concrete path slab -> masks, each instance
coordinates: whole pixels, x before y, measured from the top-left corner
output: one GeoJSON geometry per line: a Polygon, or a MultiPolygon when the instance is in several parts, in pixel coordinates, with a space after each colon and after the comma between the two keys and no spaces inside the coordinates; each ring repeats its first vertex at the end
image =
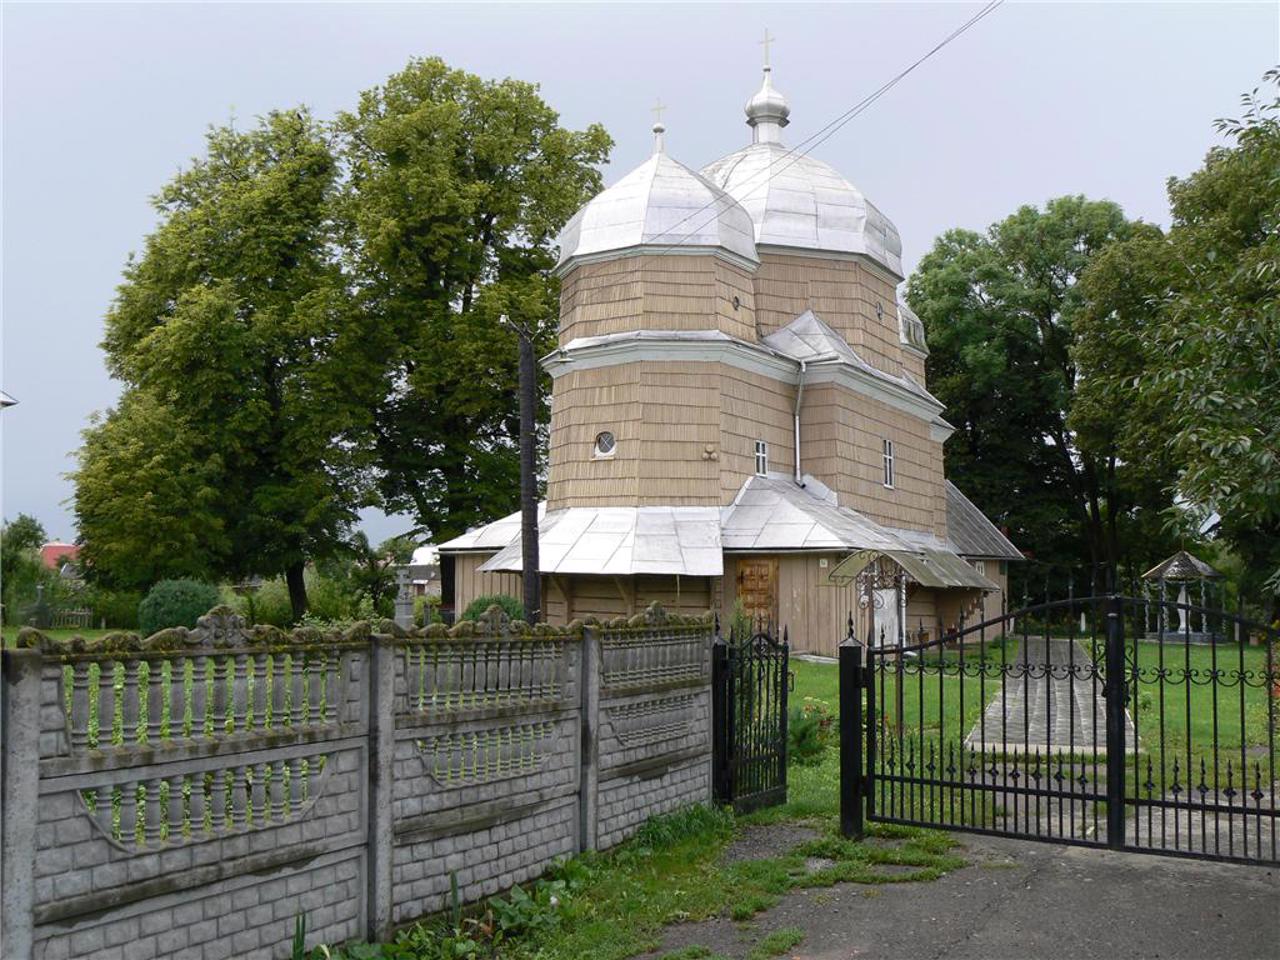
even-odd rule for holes
{"type": "MultiPolygon", "coordinates": [[[[1009,754],[1039,752],[1046,758],[1058,752],[1081,754],[1105,752],[1106,711],[1102,676],[1098,676],[1087,648],[1074,640],[1028,637],[1020,646],[1019,654],[998,691],[966,739],[966,747],[1009,754]]],[[[1125,727],[1127,749],[1132,750],[1136,741],[1132,719],[1126,710],[1125,727]]]]}

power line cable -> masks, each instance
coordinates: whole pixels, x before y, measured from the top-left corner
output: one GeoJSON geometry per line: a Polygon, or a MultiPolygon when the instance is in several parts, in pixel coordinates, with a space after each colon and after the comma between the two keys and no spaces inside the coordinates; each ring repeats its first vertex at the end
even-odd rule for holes
{"type": "MultiPolygon", "coordinates": [[[[1005,0],[991,0],[984,7],[956,28],[927,52],[852,107],[806,138],[743,183],[744,187],[763,175],[760,186],[805,157],[868,108],[919,67],[1002,5],[1005,0]],[[775,171],[771,168],[779,164],[785,164],[775,171]]],[[[657,237],[671,235],[684,223],[725,202],[737,203],[732,197],[715,199],[688,214],[657,237]]],[[[713,221],[722,211],[718,210],[711,216],[656,253],[660,255],[671,251],[713,221]]]]}

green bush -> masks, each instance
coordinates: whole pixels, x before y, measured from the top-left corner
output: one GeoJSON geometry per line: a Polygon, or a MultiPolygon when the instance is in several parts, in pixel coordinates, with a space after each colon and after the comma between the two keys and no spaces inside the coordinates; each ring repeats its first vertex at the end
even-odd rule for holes
{"type": "Polygon", "coordinates": [[[140,631],[146,635],[168,628],[181,626],[191,628],[195,627],[197,619],[219,604],[219,589],[213,585],[193,580],[164,580],[155,584],[138,606],[138,623],[140,631]]]}
{"type": "Polygon", "coordinates": [[[503,609],[512,620],[524,620],[525,614],[522,602],[513,597],[501,594],[476,597],[467,607],[460,618],[462,620],[475,620],[492,606],[496,605],[503,609]]]}
{"type": "Polygon", "coordinates": [[[139,606],[143,598],[141,593],[133,591],[117,591],[94,585],[87,588],[84,594],[84,605],[90,608],[93,614],[93,627],[104,625],[109,628],[129,630],[137,629],[139,625],[139,606]]]}
{"type": "MultiPolygon", "coordinates": [[[[360,606],[346,583],[319,574],[309,569],[304,577],[308,599],[308,615],[313,618],[330,623],[338,623],[362,618],[360,606]]],[[[367,608],[368,615],[365,619],[373,619],[372,603],[368,603],[367,608]]]]}
{"type": "Polygon", "coordinates": [[[791,707],[788,718],[788,758],[802,765],[813,765],[820,762],[825,751],[835,734],[835,717],[826,701],[806,696],[801,706],[791,707]]]}
{"type": "Polygon", "coordinates": [[[443,623],[443,618],[441,613],[442,597],[438,595],[416,595],[414,599],[414,622],[417,627],[426,626],[436,623],[443,623]]]}

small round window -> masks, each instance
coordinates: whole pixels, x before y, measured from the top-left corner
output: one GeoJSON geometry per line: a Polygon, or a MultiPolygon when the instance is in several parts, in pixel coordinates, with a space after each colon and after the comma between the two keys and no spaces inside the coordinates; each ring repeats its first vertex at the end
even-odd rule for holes
{"type": "Polygon", "coordinates": [[[598,434],[595,439],[594,454],[597,457],[610,457],[614,454],[616,447],[616,441],[614,435],[608,431],[603,431],[598,434]]]}

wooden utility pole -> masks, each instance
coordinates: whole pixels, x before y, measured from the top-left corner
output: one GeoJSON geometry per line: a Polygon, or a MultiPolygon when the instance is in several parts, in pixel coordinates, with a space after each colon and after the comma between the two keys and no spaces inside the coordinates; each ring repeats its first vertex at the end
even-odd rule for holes
{"type": "Polygon", "coordinates": [[[515,331],[519,342],[519,404],[520,434],[519,438],[521,506],[522,582],[523,604],[527,621],[531,623],[541,622],[542,616],[538,539],[538,505],[536,475],[536,435],[537,371],[533,340],[533,330],[526,324],[518,324],[503,316],[502,322],[515,331]]]}

